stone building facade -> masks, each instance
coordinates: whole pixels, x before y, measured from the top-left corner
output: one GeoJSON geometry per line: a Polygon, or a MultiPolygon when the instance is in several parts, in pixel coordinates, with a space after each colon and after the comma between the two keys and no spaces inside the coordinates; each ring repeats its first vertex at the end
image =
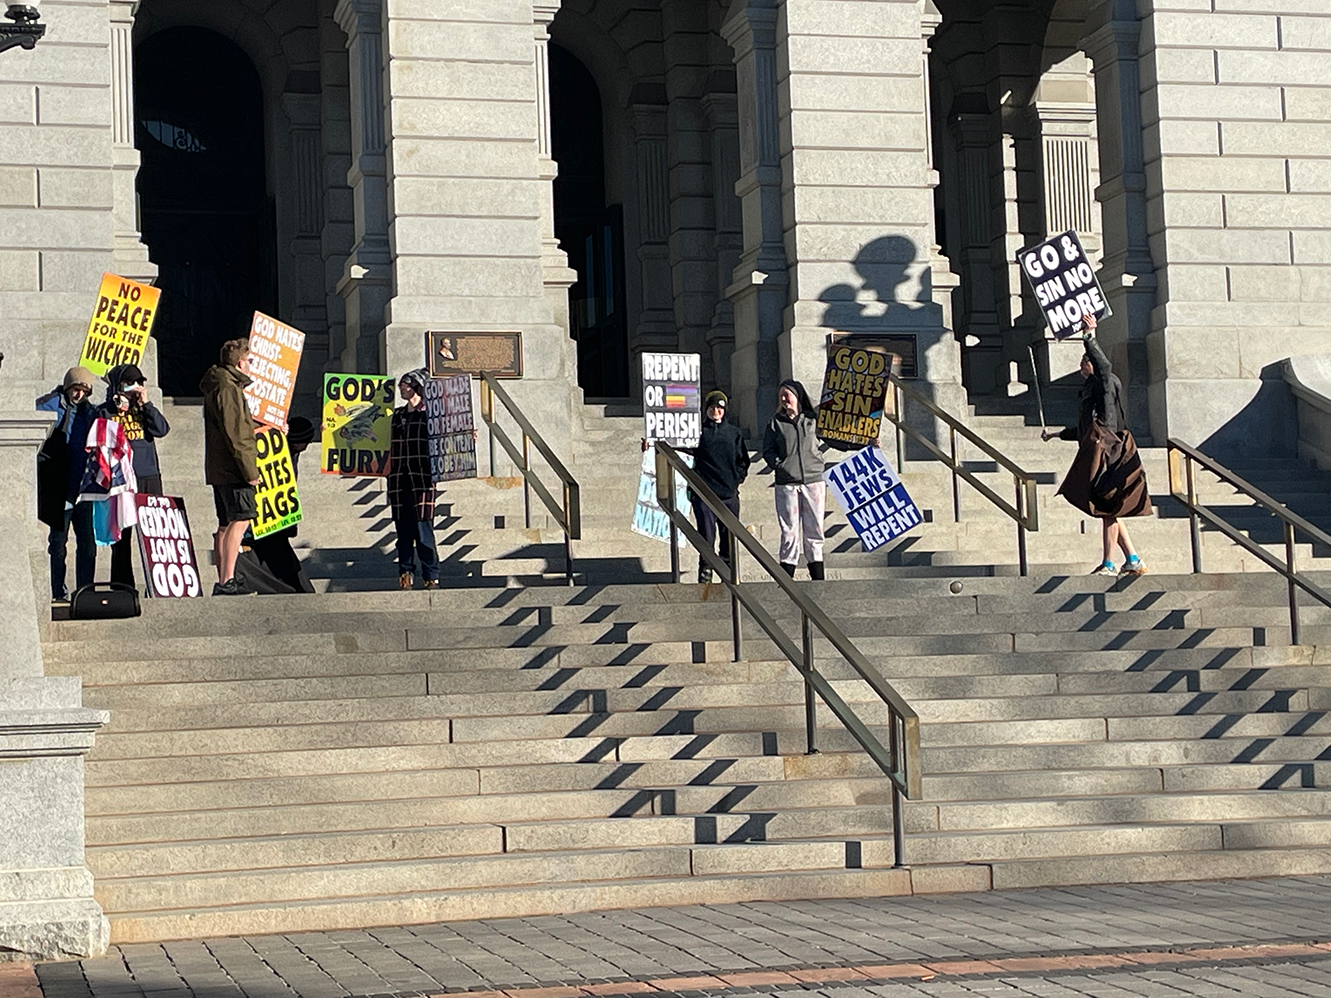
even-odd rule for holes
{"type": "MultiPolygon", "coordinates": [[[[302,386],[310,403],[323,370],[401,371],[421,365],[426,331],[521,331],[525,373],[512,391],[553,442],[575,430],[585,400],[632,396],[636,353],[655,348],[701,352],[707,382],[729,388],[740,423],[758,429],[784,376],[817,383],[830,331],[913,339],[918,380],[951,410],[1030,381],[1029,346],[1054,378],[1073,370],[1077,349],[1049,345],[1013,260],[1018,249],[1068,227],[1081,231],[1115,312],[1101,334],[1130,391],[1134,426],[1144,440],[1175,436],[1225,452],[1290,452],[1295,445],[1278,362],[1325,349],[1331,305],[1331,9],[1324,0],[45,0],[46,36],[34,50],[0,53],[0,444],[26,464],[43,434],[29,407],[76,359],[101,273],[157,281],[165,291],[151,368],[167,393],[190,396],[216,348],[261,307],[308,333],[302,386]]],[[[43,759],[26,777],[0,780],[0,815],[25,814],[1,865],[16,888],[0,898],[71,953],[105,939],[81,871],[74,805],[80,751],[99,722],[63,684],[41,676],[40,650],[22,550],[8,545],[0,565],[6,612],[0,614],[3,766],[43,759]]],[[[31,531],[29,481],[20,479],[0,507],[6,537],[31,531]]]]}

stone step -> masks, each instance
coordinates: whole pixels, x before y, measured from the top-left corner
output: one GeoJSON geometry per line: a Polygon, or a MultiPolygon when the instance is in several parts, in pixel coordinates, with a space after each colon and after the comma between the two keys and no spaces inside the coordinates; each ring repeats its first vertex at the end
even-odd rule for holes
{"type": "MultiPolygon", "coordinates": [[[[587,883],[575,879],[511,888],[421,890],[415,886],[402,894],[367,897],[328,897],[301,903],[253,903],[229,907],[193,905],[178,911],[120,912],[112,923],[112,944],[179,938],[196,938],[247,933],[314,931],[382,925],[406,925],[482,918],[557,915],[573,911],[704,903],[711,904],[827,898],[888,897],[912,893],[912,872],[904,870],[875,870],[802,871],[761,874],[603,880],[587,883]]],[[[982,890],[988,879],[960,868],[917,875],[921,890],[952,889],[957,882],[982,890]]]]}
{"type": "Polygon", "coordinates": [[[1331,849],[1239,849],[1183,853],[1151,853],[1116,856],[1111,864],[1097,857],[1065,857],[1053,859],[1007,860],[991,864],[994,889],[1000,890],[1062,885],[1113,883],[1144,883],[1198,880],[1309,876],[1331,872],[1331,849]]]}

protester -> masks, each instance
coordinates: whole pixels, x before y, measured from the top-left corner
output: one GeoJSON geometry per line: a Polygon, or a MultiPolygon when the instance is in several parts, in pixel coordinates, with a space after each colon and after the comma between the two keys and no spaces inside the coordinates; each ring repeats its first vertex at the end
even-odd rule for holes
{"type": "Polygon", "coordinates": [[[38,410],[57,412],[58,420],[38,455],[38,520],[49,527],[48,546],[52,598],[54,602],[68,602],[69,596],[66,581],[68,536],[72,524],[76,542],[75,575],[78,588],[94,582],[96,567],[96,549],[91,504],[77,502],[87,460],[86,441],[96,413],[90,399],[95,378],[91,371],[83,367],[73,367],[65,374],[62,385],[36,400],[38,410]]]}
{"type": "MultiPolygon", "coordinates": [[[[694,469],[702,480],[737,518],[740,511],[739,487],[746,478],[750,464],[750,457],[740,428],[725,421],[728,400],[724,392],[715,389],[706,396],[704,404],[704,419],[698,444],[693,447],[679,447],[678,451],[694,455],[694,469]]],[[[729,565],[730,533],[724,525],[719,524],[716,514],[705,504],[698,500],[690,493],[699,532],[707,542],[710,549],[714,550],[719,529],[721,558],[729,565]]],[[[703,584],[713,581],[713,570],[700,555],[698,581],[703,584]]]]}
{"type": "Polygon", "coordinates": [[[256,591],[235,578],[235,564],[245,532],[256,515],[256,487],[260,482],[253,422],[243,390],[251,382],[248,372],[250,354],[248,337],[225,342],[220,350],[219,362],[206,372],[200,384],[204,400],[205,442],[205,479],[213,488],[218,527],[214,540],[214,552],[219,579],[213,590],[214,596],[251,595],[256,591]]]}
{"type": "Polygon", "coordinates": [[[94,533],[97,545],[114,547],[137,522],[136,494],[138,489],[131,446],[122,426],[118,421],[99,415],[92,422],[86,441],[88,455],[77,501],[91,503],[94,533]]]}
{"type": "Polygon", "coordinates": [[[412,589],[418,559],[425,589],[438,588],[438,557],[434,533],[435,487],[431,471],[428,425],[424,404],[424,389],[430,373],[422,367],[402,375],[398,382],[399,394],[405,404],[394,411],[391,420],[388,492],[397,539],[397,551],[399,566],[399,589],[412,589]]]}
{"type": "Polygon", "coordinates": [[[798,562],[802,533],[803,548],[811,579],[820,580],[825,577],[823,557],[825,496],[824,460],[816,438],[817,415],[804,386],[796,380],[785,380],[779,386],[777,411],[766,428],[763,449],[764,461],[775,473],[775,498],[780,531],[779,561],[787,574],[793,578],[798,562]]]}
{"type": "MultiPolygon", "coordinates": [[[[121,365],[111,369],[105,377],[108,387],[106,400],[97,411],[97,415],[119,423],[131,449],[138,493],[162,495],[162,481],[155,440],[169,433],[169,425],[163,414],[147,399],[146,378],[136,365],[121,365]]],[[[132,527],[127,527],[111,548],[111,581],[134,586],[132,527]]]]}
{"type": "Polygon", "coordinates": [[[1122,396],[1122,384],[1095,338],[1096,319],[1086,314],[1085,351],[1079,370],[1085,380],[1079,397],[1079,424],[1056,433],[1042,432],[1042,439],[1080,440],[1079,450],[1058,492],[1074,507],[1102,521],[1102,561],[1091,573],[1105,576],[1146,574],[1147,569],[1133,545],[1123,518],[1146,515],[1153,512],[1146,479],[1134,439],[1128,427],[1122,396]],[[1120,574],[1113,561],[1115,545],[1121,548],[1126,560],[1120,574]]]}

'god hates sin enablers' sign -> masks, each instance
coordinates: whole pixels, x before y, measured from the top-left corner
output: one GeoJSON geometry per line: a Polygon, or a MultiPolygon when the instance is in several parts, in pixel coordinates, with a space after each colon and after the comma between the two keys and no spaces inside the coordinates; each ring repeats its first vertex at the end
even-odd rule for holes
{"type": "Polygon", "coordinates": [[[158,288],[106,273],[102,279],[97,300],[78,363],[100,377],[118,364],[141,364],[148,337],[151,331],[161,293],[158,288]]]}
{"type": "Polygon", "coordinates": [[[890,359],[886,351],[833,345],[829,349],[827,366],[818,410],[817,433],[819,438],[829,443],[862,447],[878,441],[888,385],[887,375],[890,359]]]}

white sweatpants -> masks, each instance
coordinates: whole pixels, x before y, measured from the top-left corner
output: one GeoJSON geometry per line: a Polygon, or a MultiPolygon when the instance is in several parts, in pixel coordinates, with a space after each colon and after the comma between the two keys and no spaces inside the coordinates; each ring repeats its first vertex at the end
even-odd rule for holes
{"type": "Polygon", "coordinates": [[[779,562],[789,565],[797,564],[801,545],[801,533],[806,562],[822,562],[824,541],[825,483],[821,482],[793,485],[775,485],[776,510],[780,528],[779,562]]]}

